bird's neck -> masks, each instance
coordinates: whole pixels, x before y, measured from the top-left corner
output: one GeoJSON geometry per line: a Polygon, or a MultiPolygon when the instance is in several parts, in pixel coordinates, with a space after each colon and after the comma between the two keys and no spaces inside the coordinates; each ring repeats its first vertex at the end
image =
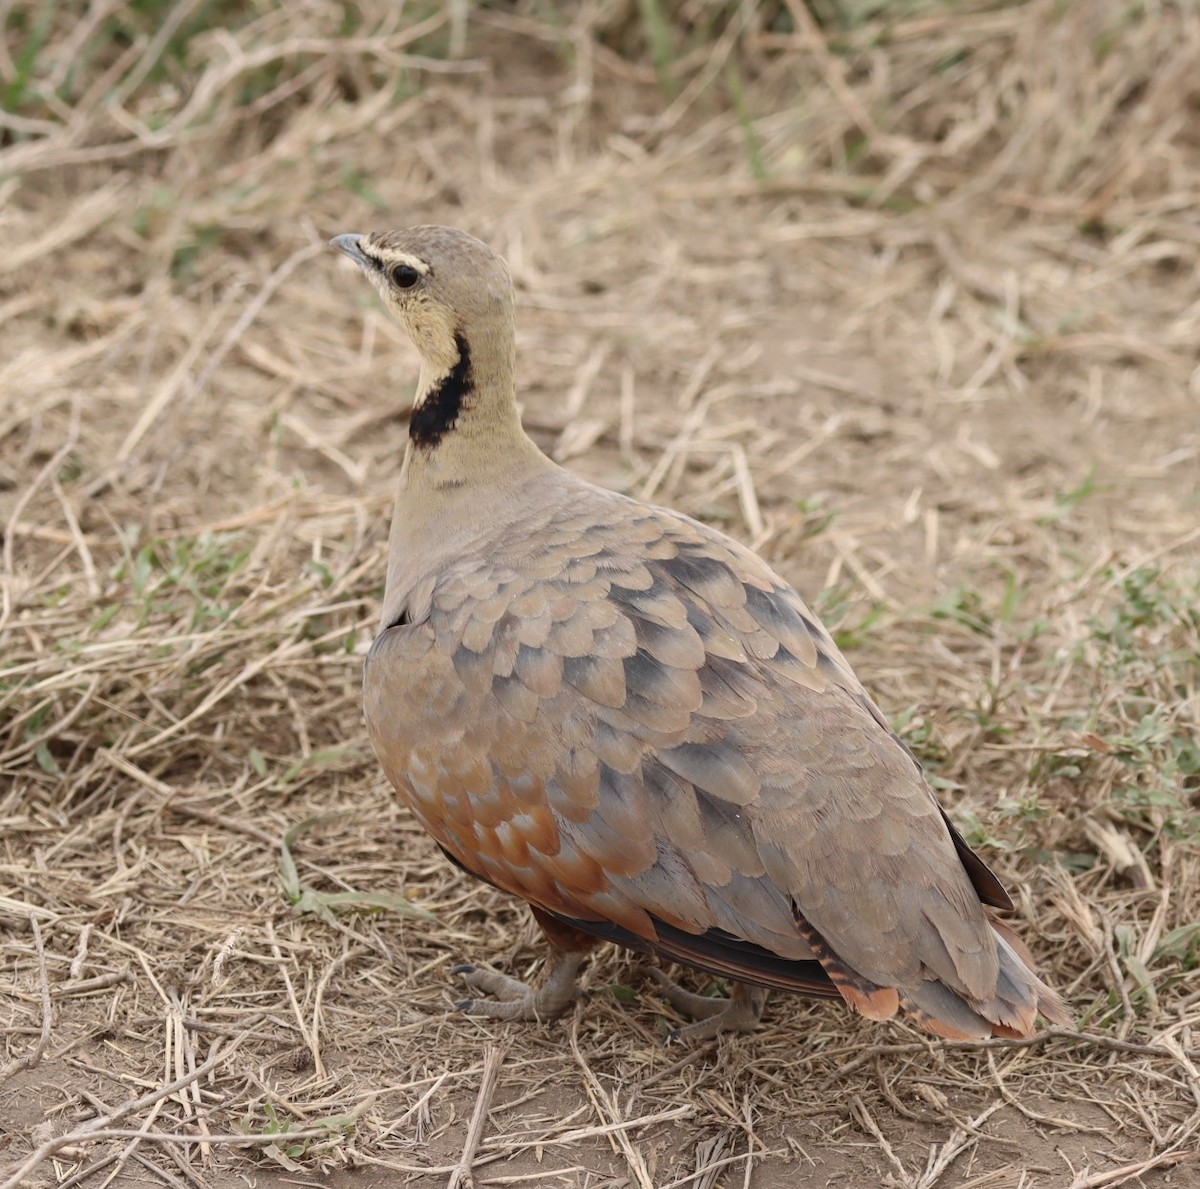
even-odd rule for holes
{"type": "Polygon", "coordinates": [[[439,352],[423,356],[416,397],[410,417],[409,442],[401,477],[401,499],[407,492],[416,497],[491,484],[547,461],[521,427],[515,392],[515,344],[511,326],[484,326],[465,332],[460,330],[439,352]]]}
{"type": "Polygon", "coordinates": [[[515,397],[515,352],[510,328],[508,335],[476,331],[457,335],[452,353],[448,343],[435,360],[424,355],[390,531],[388,576],[384,604],[384,623],[392,623],[416,582],[439,569],[512,518],[520,501],[514,495],[531,489],[537,476],[558,469],[523,431],[515,397]]]}

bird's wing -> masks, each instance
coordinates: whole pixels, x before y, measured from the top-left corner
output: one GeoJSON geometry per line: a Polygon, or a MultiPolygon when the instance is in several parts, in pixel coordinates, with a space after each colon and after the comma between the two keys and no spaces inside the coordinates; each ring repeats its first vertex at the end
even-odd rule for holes
{"type": "MultiPolygon", "coordinates": [[[[876,1018],[891,1015],[901,997],[932,982],[976,1004],[995,1000],[1003,955],[980,899],[1005,904],[1004,889],[952,831],[911,756],[889,730],[832,641],[796,594],[755,555],[694,521],[610,495],[554,514],[495,544],[487,558],[465,558],[412,594],[407,624],[383,632],[371,650],[366,681],[367,722],[385,770],[433,836],[460,863],[484,879],[593,931],[739,978],[805,990],[830,987],[811,964],[815,956],[846,1001],[876,1018]]],[[[927,1014],[944,1016],[951,1009],[938,1000],[927,1014]]]]}

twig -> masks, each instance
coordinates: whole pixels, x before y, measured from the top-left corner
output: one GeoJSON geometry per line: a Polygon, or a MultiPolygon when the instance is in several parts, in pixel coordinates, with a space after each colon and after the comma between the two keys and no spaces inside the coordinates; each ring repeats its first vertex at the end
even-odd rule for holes
{"type": "Polygon", "coordinates": [[[55,990],[54,998],[63,998],[87,994],[117,985],[136,983],[136,978],[128,968],[124,968],[88,979],[64,983],[55,990]]]}
{"type": "MultiPolygon", "coordinates": [[[[184,1021],[187,1015],[186,1006],[174,988],[169,988],[169,993],[173,1009],[171,1022],[173,1042],[177,1061],[180,1055],[188,1070],[194,1070],[196,1065],[196,1053],[191,1034],[186,1028],[184,1021]]],[[[203,1105],[199,1083],[194,1080],[186,1093],[182,1091],[180,1095],[186,1118],[188,1115],[200,1134],[206,1137],[209,1133],[207,1122],[203,1114],[203,1105]]],[[[201,1161],[207,1165],[211,1158],[211,1151],[202,1144],[200,1148],[201,1161]]]]}
{"type": "MultiPolygon", "coordinates": [[[[570,1035],[571,1050],[585,1079],[585,1088],[603,1123],[619,1122],[615,1097],[610,1100],[580,1049],[578,1041],[578,1017],[573,1020],[570,1035]]],[[[643,1157],[623,1130],[613,1130],[611,1141],[615,1148],[619,1147],[631,1173],[641,1189],[652,1189],[653,1183],[643,1157]]]]}
{"type": "Polygon", "coordinates": [[[931,1151],[926,1168],[915,1184],[914,1189],[932,1189],[955,1160],[970,1146],[978,1143],[980,1126],[993,1114],[1007,1104],[1002,1100],[991,1104],[967,1124],[956,1128],[941,1146],[931,1151]]]}
{"type": "Polygon", "coordinates": [[[883,1134],[859,1096],[855,1095],[851,1098],[851,1107],[854,1115],[866,1131],[873,1136],[887,1160],[896,1171],[905,1189],[915,1189],[915,1183],[883,1134]]]}
{"type": "Polygon", "coordinates": [[[563,1146],[602,1136],[618,1135],[635,1127],[644,1127],[689,1117],[695,1113],[694,1108],[688,1104],[664,1110],[660,1112],[627,1120],[621,1119],[588,1127],[581,1127],[553,1135],[553,1129],[517,1137],[508,1136],[502,1139],[489,1139],[488,1146],[494,1152],[514,1152],[556,1146],[563,1146]]]}
{"type": "MultiPolygon", "coordinates": [[[[346,966],[347,962],[368,952],[363,946],[353,946],[329,964],[318,982],[315,993],[312,1013],[311,1040],[314,1051],[319,1054],[320,1050],[320,1030],[322,1005],[325,992],[332,978],[346,966]]],[[[323,1076],[323,1067],[317,1066],[318,1076],[323,1076]]]]}
{"type": "Polygon", "coordinates": [[[1113,976],[1113,985],[1119,996],[1123,1011],[1121,1027],[1123,1039],[1135,1022],[1136,1018],[1123,973],[1119,964],[1115,934],[1111,918],[1102,908],[1099,912],[1104,932],[1104,953],[1107,964],[1113,976]]]}
{"type": "Polygon", "coordinates": [[[469,1125],[460,1161],[452,1172],[448,1181],[447,1189],[474,1189],[476,1184],[472,1170],[477,1150],[481,1141],[490,1106],[498,1081],[506,1050],[489,1045],[485,1051],[481,1081],[474,1112],[469,1125]]]}
{"type": "Polygon", "coordinates": [[[284,959],[276,937],[273,922],[268,918],[264,925],[266,936],[274,957],[277,959],[279,972],[283,980],[290,1005],[297,1023],[297,1027],[313,1059],[314,1073],[323,1080],[326,1075],[317,1040],[307,1029],[302,1011],[284,959]]]}
{"type": "Polygon", "coordinates": [[[900,1055],[917,1052],[966,1051],[994,1049],[1019,1049],[1042,1044],[1052,1040],[1067,1040],[1080,1045],[1092,1045],[1098,1048],[1176,1060],[1176,1055],[1164,1046],[1142,1044],[1100,1034],[1080,1032],[1070,1028],[1052,1026],[1030,1036],[1018,1039],[999,1038],[977,1041],[935,1041],[894,1044],[879,1044],[860,1051],[854,1059],[839,1068],[835,1077],[826,1083],[826,1087],[831,1086],[878,1055],[900,1055]]]}
{"type": "Polygon", "coordinates": [[[0,1071],[0,1083],[4,1082],[20,1071],[34,1066],[42,1059],[50,1040],[52,1020],[52,1005],[47,970],[45,952],[41,929],[36,916],[31,913],[29,917],[38,959],[38,973],[42,1012],[41,1030],[38,1042],[32,1050],[24,1056],[16,1059],[0,1071]]]}
{"type": "MultiPolygon", "coordinates": [[[[118,1175],[131,1158],[136,1158],[136,1149],[144,1135],[130,1139],[123,1149],[118,1155],[116,1168],[108,1179],[109,1182],[118,1175]]],[[[165,1098],[159,1100],[150,1110],[148,1116],[143,1120],[141,1130],[146,1136],[154,1134],[155,1130],[154,1125],[167,1100],[165,1098]]]]}
{"type": "Polygon", "coordinates": [[[65,1180],[59,1182],[58,1189],[73,1189],[74,1186],[79,1185],[117,1161],[117,1154],[113,1153],[102,1157],[90,1164],[85,1166],[65,1180]]]}
{"type": "Polygon", "coordinates": [[[1070,1189],[1101,1189],[1106,1186],[1111,1186],[1140,1175],[1153,1169],[1176,1164],[1189,1159],[1197,1160],[1197,1153],[1193,1151],[1178,1151],[1170,1153],[1163,1153],[1140,1162],[1125,1165],[1119,1168],[1087,1176],[1081,1176],[1072,1181],[1070,1189]]]}
{"type": "MultiPolygon", "coordinates": [[[[68,974],[70,980],[78,982],[86,963],[90,938],[94,926],[89,923],[81,929],[78,941],[77,951],[70,965],[68,974]]],[[[87,980],[90,984],[93,980],[87,980]]]]}

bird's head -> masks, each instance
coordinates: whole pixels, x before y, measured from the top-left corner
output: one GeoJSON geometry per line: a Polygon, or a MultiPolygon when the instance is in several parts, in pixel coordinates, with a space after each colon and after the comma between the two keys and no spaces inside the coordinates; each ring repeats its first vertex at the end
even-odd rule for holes
{"type": "Polygon", "coordinates": [[[461,337],[493,332],[511,323],[513,299],[511,278],[505,261],[483,242],[457,229],[427,224],[401,230],[337,235],[330,243],[356,262],[374,285],[384,303],[402,323],[420,352],[434,371],[452,368],[459,357],[461,337]]]}

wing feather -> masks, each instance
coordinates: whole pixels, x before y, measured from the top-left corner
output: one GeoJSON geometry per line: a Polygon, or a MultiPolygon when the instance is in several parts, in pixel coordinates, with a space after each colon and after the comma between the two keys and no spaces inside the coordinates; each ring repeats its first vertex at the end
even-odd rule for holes
{"type": "Polygon", "coordinates": [[[573,488],[571,505],[543,509],[544,524],[525,524],[481,555],[460,556],[434,583],[426,621],[386,629],[371,648],[366,679],[366,720],[386,772],[435,839],[463,867],[580,928],[738,979],[842,998],[865,1014],[882,1019],[900,1010],[956,1036],[992,1026],[1025,1029],[1042,1003],[1055,1007],[1025,959],[994,930],[983,904],[1011,906],[1003,889],[942,813],[917,766],[801,598],[751,552],[697,522],[589,488],[589,503],[573,488]]]}

